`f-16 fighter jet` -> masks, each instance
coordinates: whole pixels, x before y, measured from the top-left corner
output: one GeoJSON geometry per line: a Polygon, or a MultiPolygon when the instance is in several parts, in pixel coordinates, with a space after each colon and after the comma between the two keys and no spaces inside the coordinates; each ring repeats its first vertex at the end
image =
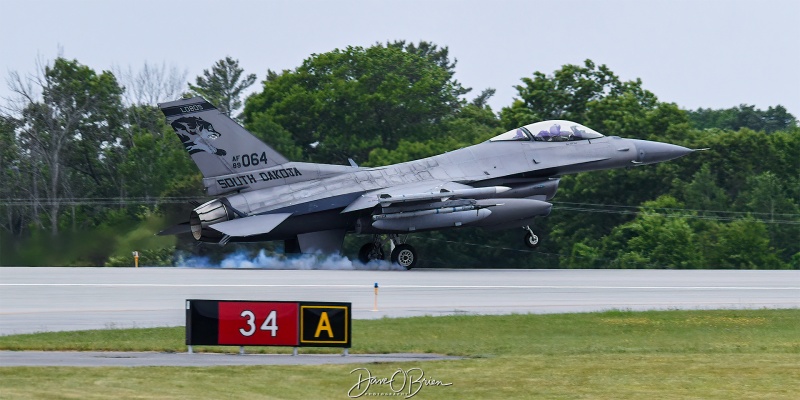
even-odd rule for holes
{"type": "Polygon", "coordinates": [[[392,262],[409,269],[418,263],[418,252],[404,239],[409,233],[467,227],[493,230],[523,228],[525,245],[535,248],[540,242],[530,226],[535,218],[549,215],[552,205],[548,202],[555,195],[561,175],[589,171],[647,165],[678,158],[695,150],[671,144],[606,136],[578,123],[562,120],[536,122],[507,132],[481,143],[428,158],[375,168],[358,167],[352,160],[350,166],[292,162],[258,139],[203,98],[197,97],[159,104],[167,120],[202,173],[207,194],[218,198],[195,207],[188,220],[159,234],[191,233],[196,240],[224,245],[230,242],[284,241],[286,253],[340,252],[346,233],[371,234],[374,239],[361,247],[358,258],[364,263],[389,256],[392,262]]]}

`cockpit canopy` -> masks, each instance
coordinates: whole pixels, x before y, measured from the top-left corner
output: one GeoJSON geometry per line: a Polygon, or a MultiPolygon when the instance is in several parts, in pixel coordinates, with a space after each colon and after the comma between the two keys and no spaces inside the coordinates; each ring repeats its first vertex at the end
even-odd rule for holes
{"type": "Polygon", "coordinates": [[[556,142],[573,141],[594,139],[603,137],[603,135],[585,126],[574,122],[563,120],[550,120],[535,123],[524,126],[507,132],[490,139],[491,142],[500,141],[533,141],[556,142]]]}

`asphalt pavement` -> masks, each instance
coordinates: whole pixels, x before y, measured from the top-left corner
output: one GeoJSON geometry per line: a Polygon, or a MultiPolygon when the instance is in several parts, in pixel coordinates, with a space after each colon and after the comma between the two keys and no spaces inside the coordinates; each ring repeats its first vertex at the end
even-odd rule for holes
{"type": "MultiPolygon", "coordinates": [[[[0,268],[0,335],[55,331],[169,326],[184,326],[186,299],[351,302],[354,319],[432,315],[587,312],[611,310],[800,308],[800,271],[632,270],[529,270],[485,269],[481,270],[425,269],[407,271],[154,268],[6,268],[0,268]],[[374,290],[375,282],[379,287],[377,297],[374,290]]],[[[427,354],[349,355],[255,355],[120,352],[19,352],[1,351],[0,366],[189,366],[321,364],[425,361],[448,358],[427,354]]]]}
{"type": "Polygon", "coordinates": [[[800,308],[800,270],[765,271],[755,270],[596,270],[422,269],[409,271],[214,269],[179,268],[6,268],[0,268],[0,335],[53,331],[168,326],[182,326],[185,322],[185,299],[198,299],[352,302],[354,319],[432,315],[587,312],[607,310],[800,308]],[[374,283],[380,285],[376,300],[374,283]]]}

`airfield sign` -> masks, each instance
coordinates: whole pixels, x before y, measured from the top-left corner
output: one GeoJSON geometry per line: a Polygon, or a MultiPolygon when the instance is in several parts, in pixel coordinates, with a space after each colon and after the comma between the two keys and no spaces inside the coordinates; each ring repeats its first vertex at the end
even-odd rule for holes
{"type": "Polygon", "coordinates": [[[190,346],[195,345],[269,346],[314,347],[351,347],[351,303],[313,302],[263,301],[217,300],[200,300],[192,299],[186,301],[186,344],[190,346]]]}

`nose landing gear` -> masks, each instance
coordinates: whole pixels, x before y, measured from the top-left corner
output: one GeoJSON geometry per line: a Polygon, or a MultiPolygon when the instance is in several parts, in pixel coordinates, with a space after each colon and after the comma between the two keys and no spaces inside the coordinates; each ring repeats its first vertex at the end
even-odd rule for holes
{"type": "Polygon", "coordinates": [[[527,230],[527,232],[524,237],[524,241],[526,246],[534,249],[538,247],[540,243],[539,238],[532,230],[529,226],[524,226],[523,229],[527,230]]]}
{"type": "Polygon", "coordinates": [[[397,264],[406,269],[409,270],[416,266],[418,259],[418,254],[414,247],[407,243],[396,234],[388,235],[373,235],[373,242],[363,245],[359,252],[359,259],[362,263],[366,264],[373,260],[381,260],[385,259],[384,244],[388,243],[390,250],[390,259],[393,264],[397,264]]]}

